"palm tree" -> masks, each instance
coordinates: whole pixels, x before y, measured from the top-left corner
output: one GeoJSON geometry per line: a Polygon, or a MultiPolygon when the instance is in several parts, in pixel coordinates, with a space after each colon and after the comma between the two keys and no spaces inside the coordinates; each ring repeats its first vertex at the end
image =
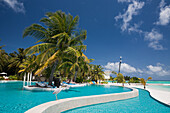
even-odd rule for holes
{"type": "Polygon", "coordinates": [[[73,76],[74,74],[74,76],[69,78],[73,79],[75,81],[76,81],[77,73],[79,69],[79,65],[77,59],[76,60],[68,58],[68,59],[64,61],[64,62],[59,65],[58,69],[64,69],[64,68],[68,71],[65,73],[72,73],[73,76]],[[74,77],[74,79],[72,78],[74,77]]]}
{"type": "Polygon", "coordinates": [[[8,53],[5,52],[5,50],[0,49],[0,71],[3,72],[7,72],[9,74],[13,73],[13,71],[12,73],[13,69],[11,71],[8,67],[8,66],[10,63],[10,55],[9,57],[8,53]]]}
{"type": "MultiPolygon", "coordinates": [[[[0,46],[0,71],[3,71],[3,61],[2,63],[3,59],[2,57],[5,51],[1,49],[3,48],[1,47],[5,47],[4,46],[0,46]]],[[[0,39],[0,41],[1,41],[1,40],[0,39]]]]}
{"type": "Polygon", "coordinates": [[[113,79],[117,81],[117,83],[122,83],[122,86],[124,86],[125,81],[124,77],[122,73],[118,73],[114,71],[112,71],[112,73],[117,75],[118,76],[113,79]]]}
{"type": "Polygon", "coordinates": [[[90,76],[91,80],[93,80],[97,82],[97,80],[104,80],[104,74],[105,74],[102,67],[100,66],[102,65],[91,65],[91,71],[90,76]]]}
{"type": "Polygon", "coordinates": [[[61,68],[65,68],[65,70],[68,70],[67,73],[72,73],[74,76],[73,75],[74,79],[73,79],[75,82],[78,74],[81,75],[85,73],[83,69],[87,67],[84,66],[88,66],[89,60],[86,56],[85,57],[81,50],[79,51],[75,50],[78,51],[75,53],[80,53],[75,55],[73,54],[69,54],[65,55],[65,56],[62,63],[60,64],[58,68],[60,69],[61,68]]]}
{"type": "Polygon", "coordinates": [[[141,84],[144,85],[144,90],[146,87],[146,85],[147,81],[152,79],[152,77],[148,77],[148,79],[146,81],[144,78],[140,78],[141,84]]]}
{"type": "Polygon", "coordinates": [[[9,69],[13,68],[14,66],[15,68],[15,74],[17,74],[20,69],[19,66],[25,61],[26,57],[25,52],[24,54],[24,49],[22,48],[18,48],[18,53],[14,51],[14,53],[10,53],[9,55],[11,56],[10,63],[10,65],[8,65],[9,69]]]}
{"type": "Polygon", "coordinates": [[[36,55],[32,55],[28,57],[27,57],[23,63],[22,64],[21,63],[19,67],[20,67],[19,73],[29,73],[34,71],[35,72],[38,68],[37,62],[35,61],[36,57],[36,55]]]}
{"type": "Polygon", "coordinates": [[[78,54],[78,50],[83,48],[84,49],[87,47],[83,45],[82,40],[85,40],[86,38],[86,31],[77,32],[76,30],[78,23],[79,18],[77,15],[74,19],[73,16],[69,14],[67,16],[64,12],[58,11],[54,13],[50,13],[52,12],[46,14],[47,17],[41,19],[40,22],[44,23],[45,27],[41,25],[37,24],[33,24],[25,29],[23,36],[23,37],[30,36],[40,40],[36,43],[41,43],[26,49],[26,53],[31,55],[37,53],[39,53],[36,60],[40,66],[40,68],[34,73],[37,75],[41,73],[43,71],[48,67],[52,67],[51,72],[49,79],[49,85],[52,85],[53,73],[55,72],[57,65],[58,64],[62,63],[62,57],[64,57],[64,55],[69,53],[78,54]]]}
{"type": "Polygon", "coordinates": [[[89,74],[90,76],[91,67],[90,69],[90,64],[89,63],[93,61],[93,59],[89,59],[90,62],[85,61],[83,57],[81,57],[80,66],[79,76],[80,74],[85,82],[85,80],[87,80],[89,74]]]}

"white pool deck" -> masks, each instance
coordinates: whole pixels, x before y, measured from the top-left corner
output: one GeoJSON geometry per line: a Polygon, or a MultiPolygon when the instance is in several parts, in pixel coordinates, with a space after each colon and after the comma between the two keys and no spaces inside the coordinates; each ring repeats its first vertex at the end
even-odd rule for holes
{"type": "MultiPolygon", "coordinates": [[[[148,86],[146,86],[146,90],[149,91],[151,96],[155,99],[165,104],[170,106],[170,92],[168,91],[167,91],[163,90],[165,91],[161,90],[152,88],[148,86]]],[[[130,84],[132,85],[126,84],[124,84],[124,86],[132,88],[137,88],[144,89],[143,85],[135,84],[130,84]]],[[[122,84],[112,83],[109,84],[109,85],[122,86],[122,84]]]]}

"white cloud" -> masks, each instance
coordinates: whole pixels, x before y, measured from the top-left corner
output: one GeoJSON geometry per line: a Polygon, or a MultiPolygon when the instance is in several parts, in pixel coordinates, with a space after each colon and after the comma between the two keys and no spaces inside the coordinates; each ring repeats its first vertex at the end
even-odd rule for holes
{"type": "Polygon", "coordinates": [[[145,72],[143,70],[139,69],[137,69],[137,72],[141,73],[145,72]]]}
{"type": "Polygon", "coordinates": [[[147,74],[154,75],[163,76],[170,75],[170,70],[167,70],[162,67],[164,66],[159,64],[161,63],[157,63],[157,65],[155,66],[151,65],[147,66],[147,70],[148,69],[146,72],[147,74]]]}
{"type": "MultiPolygon", "coordinates": [[[[122,20],[122,23],[123,21],[121,28],[122,31],[128,31],[128,33],[134,32],[138,33],[142,35],[146,41],[149,41],[148,47],[153,48],[155,50],[165,50],[165,49],[160,43],[161,40],[163,40],[163,35],[153,28],[151,31],[151,32],[144,31],[140,29],[141,24],[143,24],[143,22],[142,21],[137,24],[135,23],[132,25],[130,25],[130,23],[132,20],[134,15],[138,15],[138,11],[144,7],[145,3],[146,2],[141,2],[137,0],[118,0],[118,2],[125,3],[129,3],[128,8],[125,12],[124,14],[119,13],[119,15],[115,17],[115,21],[122,20]]],[[[165,25],[169,23],[170,19],[170,6],[163,7],[165,6],[165,4],[164,0],[162,0],[159,7],[160,7],[162,12],[160,14],[160,21],[156,23],[158,24],[165,25]]]]}
{"type": "Polygon", "coordinates": [[[154,66],[150,65],[146,67],[152,72],[158,72],[162,70],[162,67],[160,66],[154,66]]]}
{"type": "MultiPolygon", "coordinates": [[[[118,13],[120,14],[114,18],[116,19],[114,20],[118,21],[120,19],[124,20],[123,21],[123,25],[121,27],[122,31],[123,31],[127,30],[130,25],[129,24],[129,23],[132,19],[133,15],[138,15],[138,10],[142,9],[142,7],[143,7],[145,3],[144,2],[140,2],[135,0],[130,0],[128,1],[133,3],[129,4],[127,11],[123,14],[118,13]]],[[[118,2],[124,2],[124,0],[118,0],[118,2]]]]}
{"type": "MultiPolygon", "coordinates": [[[[137,72],[136,68],[133,67],[128,64],[124,63],[122,63],[121,66],[121,72],[126,73],[132,73],[137,72]]],[[[108,62],[107,65],[106,65],[103,67],[107,70],[115,71],[118,71],[119,67],[119,62],[115,62],[115,63],[108,62]]]]}
{"type": "Polygon", "coordinates": [[[148,46],[154,49],[155,50],[164,50],[163,46],[160,44],[159,45],[159,41],[163,39],[163,35],[159,33],[159,32],[154,29],[153,28],[151,32],[145,32],[145,40],[151,41],[150,42],[148,46]]]}
{"type": "Polygon", "coordinates": [[[18,12],[25,13],[25,9],[23,3],[19,2],[16,0],[1,0],[3,1],[11,8],[16,12],[18,12]]]}
{"type": "Polygon", "coordinates": [[[160,8],[163,8],[165,5],[166,4],[164,0],[161,0],[160,4],[159,5],[160,8]]]}
{"type": "MultiPolygon", "coordinates": [[[[164,64],[158,63],[155,65],[149,65],[145,67],[147,68],[140,69],[132,66],[126,63],[122,63],[121,66],[121,71],[120,69],[121,73],[123,73],[125,75],[140,75],[140,77],[145,76],[145,77],[152,76],[154,79],[154,77],[156,78],[162,76],[167,76],[169,75],[170,77],[170,71],[169,67],[168,69],[165,68],[169,66],[165,66],[164,64]]],[[[119,68],[119,62],[109,62],[104,66],[103,66],[105,70],[106,71],[108,72],[115,71],[117,72],[119,68]]]]}
{"type": "Polygon", "coordinates": [[[148,33],[146,33],[146,35],[145,39],[151,41],[158,41],[163,39],[163,35],[159,33],[154,29],[152,29],[152,31],[148,33]]]}
{"type": "Polygon", "coordinates": [[[118,0],[118,2],[132,2],[134,0],[118,0]]]}
{"type": "Polygon", "coordinates": [[[134,26],[130,26],[128,29],[128,32],[131,33],[132,32],[143,33],[143,31],[139,29],[139,28],[142,23],[138,24],[134,24],[134,26]]]}
{"type": "Polygon", "coordinates": [[[170,5],[168,6],[164,6],[167,4],[163,1],[165,0],[162,0],[160,3],[160,9],[159,20],[155,23],[158,25],[168,25],[170,21],[170,5]]]}

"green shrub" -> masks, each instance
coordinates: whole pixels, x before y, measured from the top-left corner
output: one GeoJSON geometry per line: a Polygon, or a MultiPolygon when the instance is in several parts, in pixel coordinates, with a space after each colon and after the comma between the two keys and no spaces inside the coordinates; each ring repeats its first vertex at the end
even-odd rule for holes
{"type": "Polygon", "coordinates": [[[100,83],[102,84],[108,84],[108,82],[104,81],[102,82],[100,83]]]}
{"type": "Polygon", "coordinates": [[[140,81],[138,80],[134,80],[134,83],[140,83],[140,81]]]}
{"type": "Polygon", "coordinates": [[[0,80],[4,80],[4,78],[2,77],[0,77],[0,80]]]}
{"type": "Polygon", "coordinates": [[[91,80],[83,80],[83,82],[91,82],[91,80]]]}
{"type": "Polygon", "coordinates": [[[135,80],[132,78],[127,82],[130,83],[139,83],[139,80],[135,80]]]}
{"type": "Polygon", "coordinates": [[[19,78],[15,75],[10,75],[9,78],[9,80],[17,80],[19,78]]]}
{"type": "Polygon", "coordinates": [[[138,80],[140,79],[136,77],[132,77],[131,80],[133,78],[133,80],[138,80]]]}
{"type": "Polygon", "coordinates": [[[67,77],[63,77],[62,76],[61,81],[67,81],[67,77]]]}
{"type": "Polygon", "coordinates": [[[83,78],[81,76],[76,78],[76,83],[82,83],[83,82],[83,78]]]}

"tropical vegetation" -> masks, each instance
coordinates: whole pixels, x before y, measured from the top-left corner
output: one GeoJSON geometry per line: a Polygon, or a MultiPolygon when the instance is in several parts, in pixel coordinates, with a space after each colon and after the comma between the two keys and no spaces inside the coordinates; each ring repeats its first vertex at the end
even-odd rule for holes
{"type": "MultiPolygon", "coordinates": [[[[23,79],[23,76],[28,73],[33,73],[39,80],[39,75],[44,76],[49,83],[49,85],[52,85],[52,81],[54,76],[59,75],[62,81],[67,81],[72,82],[72,81],[81,83],[84,82],[94,81],[98,82],[98,80],[104,80],[104,70],[101,65],[96,65],[92,64],[94,59],[90,59],[85,55],[86,47],[83,42],[87,37],[87,31],[82,29],[78,27],[79,19],[78,15],[74,17],[70,14],[67,14],[61,11],[54,12],[50,12],[46,13],[46,17],[41,18],[39,23],[35,23],[25,28],[23,34],[23,38],[33,37],[37,40],[36,44],[32,46],[25,49],[19,48],[12,53],[6,53],[4,49],[3,50],[4,45],[0,47],[0,72],[5,72],[9,74],[9,79],[14,80],[19,79],[23,79]]],[[[118,83],[122,83],[123,87],[126,79],[131,83],[139,83],[139,80],[145,86],[147,80],[151,79],[150,77],[146,80],[137,78],[138,77],[123,76],[123,74],[114,72],[111,73],[116,75],[116,78],[110,77],[111,82],[114,80],[118,83]]],[[[1,76],[0,79],[4,79],[1,76]]],[[[107,82],[102,82],[105,83],[107,82]]]]}
{"type": "Polygon", "coordinates": [[[117,75],[118,76],[113,79],[116,81],[118,82],[116,83],[122,83],[122,86],[124,86],[125,81],[124,77],[122,73],[118,73],[114,71],[112,71],[112,73],[117,75]]]}
{"type": "Polygon", "coordinates": [[[2,50],[2,45],[0,48],[0,72],[6,72],[11,75],[17,75],[9,78],[16,78],[16,76],[22,78],[25,73],[32,73],[39,76],[45,76],[51,86],[54,75],[59,74],[63,79],[61,80],[66,80],[78,82],[83,82],[88,80],[92,80],[96,81],[100,79],[100,80],[104,80],[103,72],[103,68],[99,65],[94,65],[90,63],[94,60],[93,59],[89,59],[84,53],[86,49],[86,45],[83,44],[83,42],[87,37],[87,31],[82,29],[78,27],[79,17],[77,16],[74,17],[70,14],[66,14],[61,11],[51,12],[46,13],[46,17],[42,18],[39,23],[35,23],[26,28],[23,33],[23,38],[29,37],[33,37],[37,40],[36,45],[29,47],[25,49],[19,47],[18,52],[9,53],[9,54],[2,50]]]}
{"type": "Polygon", "coordinates": [[[140,78],[140,80],[141,84],[144,86],[144,90],[146,87],[146,83],[147,81],[152,79],[152,77],[149,77],[145,80],[144,78],[140,78]]]}

